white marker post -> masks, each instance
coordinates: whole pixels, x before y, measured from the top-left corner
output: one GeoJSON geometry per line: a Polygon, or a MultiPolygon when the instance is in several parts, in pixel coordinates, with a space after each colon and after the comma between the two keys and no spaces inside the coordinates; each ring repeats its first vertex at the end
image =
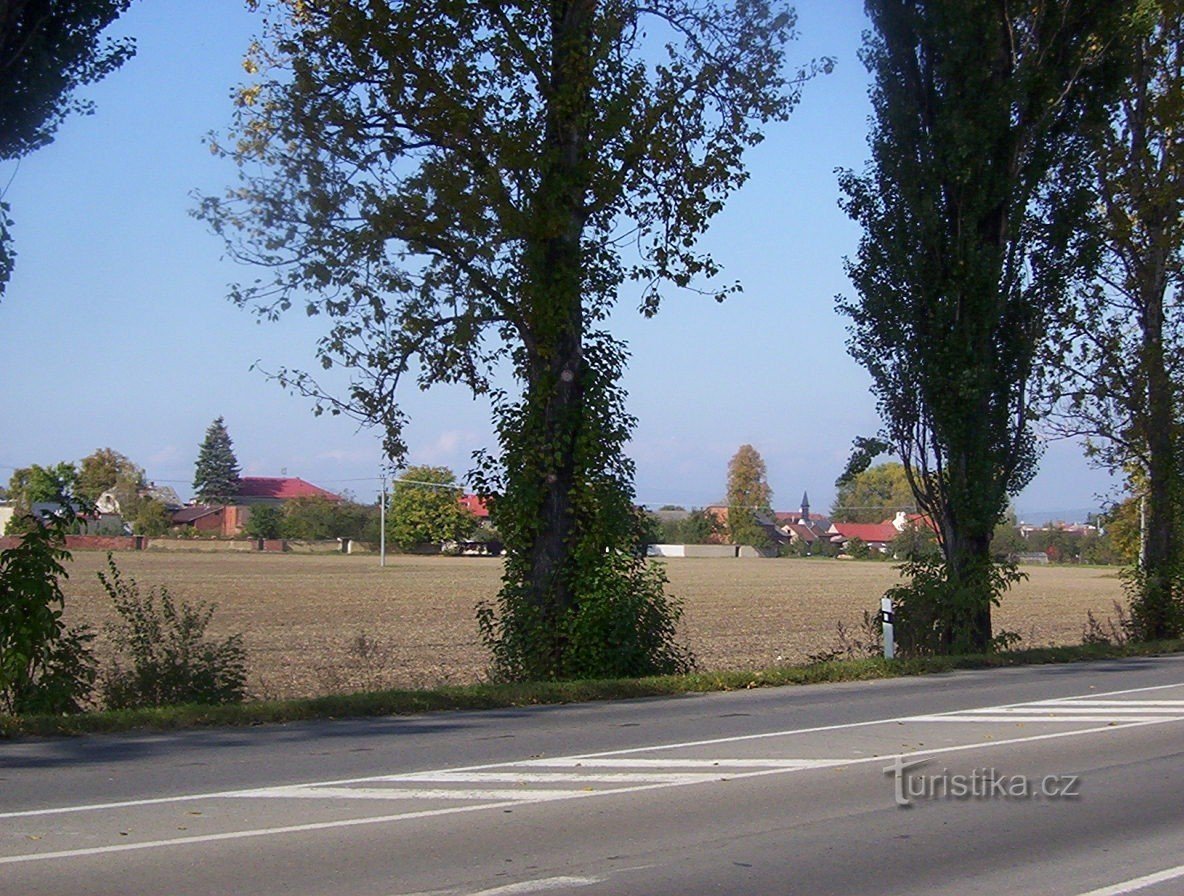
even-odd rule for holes
{"type": "Polygon", "coordinates": [[[890,598],[884,596],[881,600],[880,618],[882,623],[884,658],[893,659],[895,654],[894,633],[894,616],[892,602],[890,598]]]}

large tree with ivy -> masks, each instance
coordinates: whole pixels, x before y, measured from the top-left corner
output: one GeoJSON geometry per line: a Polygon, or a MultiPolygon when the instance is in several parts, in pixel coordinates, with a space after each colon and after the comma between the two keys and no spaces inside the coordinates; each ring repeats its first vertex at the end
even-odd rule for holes
{"type": "MultiPolygon", "coordinates": [[[[61,123],[70,114],[91,114],[94,104],[75,95],[78,88],[97,81],[123,64],[134,52],[134,42],[129,38],[103,40],[102,33],[130,4],[130,0],[5,0],[0,5],[0,161],[14,161],[50,143],[61,123]]],[[[0,296],[5,290],[15,259],[10,231],[9,206],[0,200],[0,296]]]]}
{"type": "MultiPolygon", "coordinates": [[[[295,0],[274,4],[270,30],[246,62],[259,77],[240,91],[235,132],[214,146],[241,165],[241,183],[225,197],[204,199],[199,213],[227,238],[236,258],[265,265],[275,276],[236,289],[233,300],[273,317],[296,304],[329,320],[318,348],[322,364],[352,371],[347,394],[328,390],[306,373],[280,371],[281,380],[318,399],[318,410],[349,414],[385,427],[387,453],[398,462],[404,451],[398,389],[408,375],[420,383],[462,382],[479,394],[491,392],[490,373],[502,362],[513,372],[517,388],[492,393],[501,452],[481,466],[479,481],[507,550],[506,577],[497,605],[482,618],[498,671],[518,678],[641,673],[679,667],[682,655],[670,640],[675,612],[654,575],[633,555],[638,517],[632,505],[632,465],[622,452],[633,426],[618,386],[626,350],[603,326],[622,286],[632,280],[643,312],[655,313],[665,290],[704,284],[720,272],[695,241],[746,175],[741,156],[760,139],[760,125],[787,116],[810,69],[787,78],[782,49],[793,33],[794,15],[763,0],[718,3],[699,0],[510,2],[295,0]]],[[[721,299],[735,286],[709,286],[721,299]]]]}
{"type": "Polygon", "coordinates": [[[939,568],[921,571],[916,600],[929,602],[925,618],[933,650],[987,650],[992,643],[991,608],[1010,576],[991,559],[991,536],[1009,501],[1034,474],[1039,456],[1030,423],[1034,361],[1049,324],[1088,257],[1079,224],[1090,199],[1086,171],[1090,135],[1105,124],[1104,106],[1115,80],[1114,45],[1124,5],[1102,0],[867,0],[872,27],[863,56],[873,76],[872,162],[866,173],[842,176],[846,209],[865,231],[848,271],[859,297],[839,304],[853,322],[850,351],[871,373],[887,443],[903,462],[920,510],[936,522],[944,558],[939,568]]]}

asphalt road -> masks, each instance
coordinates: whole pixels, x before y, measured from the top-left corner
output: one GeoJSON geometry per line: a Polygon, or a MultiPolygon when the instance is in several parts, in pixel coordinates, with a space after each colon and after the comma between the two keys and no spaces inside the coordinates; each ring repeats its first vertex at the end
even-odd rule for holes
{"type": "Polygon", "coordinates": [[[491,896],[538,892],[588,894],[1049,894],[1053,896],[1178,896],[1184,882],[1184,658],[1159,658],[603,704],[169,734],[110,736],[0,744],[0,894],[68,894],[479,894],[491,896]]]}

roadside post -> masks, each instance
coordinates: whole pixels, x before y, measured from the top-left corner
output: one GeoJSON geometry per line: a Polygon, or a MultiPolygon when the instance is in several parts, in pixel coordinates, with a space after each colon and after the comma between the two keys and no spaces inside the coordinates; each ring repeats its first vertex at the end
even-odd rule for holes
{"type": "Polygon", "coordinates": [[[893,659],[895,655],[894,632],[894,613],[891,599],[884,596],[881,600],[881,609],[879,615],[883,631],[883,650],[885,659],[893,659]]]}

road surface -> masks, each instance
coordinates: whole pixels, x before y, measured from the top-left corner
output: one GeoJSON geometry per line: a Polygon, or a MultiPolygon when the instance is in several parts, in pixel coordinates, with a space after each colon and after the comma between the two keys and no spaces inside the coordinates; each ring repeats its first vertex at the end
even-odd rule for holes
{"type": "Polygon", "coordinates": [[[921,678],[559,707],[208,731],[0,743],[0,892],[7,894],[334,894],[338,896],[573,894],[872,894],[1017,893],[1056,896],[1179,896],[1184,886],[1184,660],[1174,657],[951,674],[921,678]]]}

